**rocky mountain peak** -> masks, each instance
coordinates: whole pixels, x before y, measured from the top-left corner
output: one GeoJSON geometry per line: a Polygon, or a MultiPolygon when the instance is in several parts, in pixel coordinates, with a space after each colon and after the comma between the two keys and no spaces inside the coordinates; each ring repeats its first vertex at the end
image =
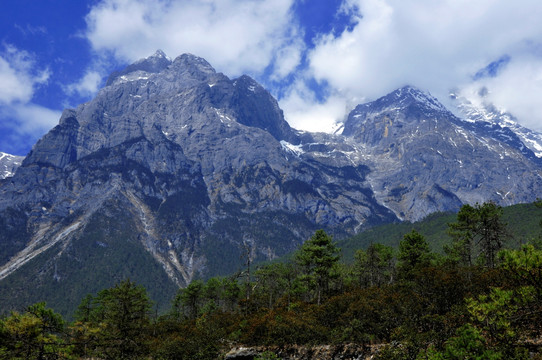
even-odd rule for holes
{"type": "Polygon", "coordinates": [[[120,71],[113,72],[108,78],[106,85],[107,86],[111,85],[117,81],[127,81],[143,77],[147,77],[151,74],[160,72],[169,66],[172,62],[165,54],[162,50],[157,50],[153,55],[139,60],[120,71]]]}
{"type": "Polygon", "coordinates": [[[420,90],[412,86],[405,86],[390,93],[374,101],[367,103],[358,105],[349,115],[344,125],[342,135],[347,136],[361,136],[361,132],[366,132],[367,127],[376,127],[377,132],[381,132],[382,137],[387,138],[389,133],[390,121],[393,118],[397,126],[400,123],[415,123],[429,119],[454,117],[437,99],[430,94],[420,90]],[[378,130],[382,128],[383,131],[378,130]]]}
{"type": "Polygon", "coordinates": [[[284,140],[294,144],[298,144],[299,140],[287,122],[285,121],[283,113],[274,97],[258,83],[248,75],[244,75],[234,80],[233,84],[236,94],[232,102],[233,107],[237,109],[238,121],[243,124],[248,126],[257,127],[267,131],[278,140],[284,140]]]}
{"type": "Polygon", "coordinates": [[[503,109],[497,107],[487,99],[487,88],[481,88],[478,92],[471,97],[453,92],[449,95],[461,119],[483,131],[483,129],[488,129],[498,136],[500,140],[505,142],[517,148],[527,156],[538,162],[542,157],[542,134],[522,126],[518,123],[518,119],[511,113],[503,109]]]}
{"type": "Polygon", "coordinates": [[[21,164],[24,158],[23,156],[19,156],[11,155],[6,153],[0,152],[0,179],[5,179],[5,178],[13,176],[16,170],[21,164]]]}
{"type": "Polygon", "coordinates": [[[434,97],[429,93],[419,89],[413,86],[407,85],[392,92],[387,95],[380,98],[373,102],[370,109],[377,110],[375,109],[383,110],[391,106],[395,109],[406,109],[413,108],[422,109],[430,111],[443,112],[448,112],[448,110],[434,97]]]}
{"type": "Polygon", "coordinates": [[[174,63],[182,66],[195,68],[202,72],[210,74],[214,74],[216,72],[209,62],[203,58],[189,53],[185,53],[174,59],[174,63]]]}
{"type": "MultiPolygon", "coordinates": [[[[428,94],[409,86],[357,107],[349,116],[342,135],[298,133],[287,124],[275,98],[248,75],[233,79],[215,71],[205,59],[186,53],[171,61],[161,51],[110,76],[110,83],[90,101],[63,113],[60,123],[37,143],[12,178],[0,182],[0,287],[7,276],[21,276],[21,293],[29,294],[54,280],[56,289],[72,293],[73,283],[98,269],[108,269],[100,279],[115,273],[138,280],[147,279],[173,292],[195,278],[236,272],[242,249],[250,246],[254,260],[268,260],[291,251],[320,227],[338,236],[355,233],[374,225],[399,219],[414,221],[437,211],[457,210],[462,204],[492,200],[504,205],[530,201],[542,188],[542,169],[508,144],[488,135],[495,129],[489,128],[484,134],[453,115],[428,94]],[[27,279],[36,279],[36,286],[28,286],[27,279]],[[128,273],[133,269],[143,269],[141,274],[128,273]]],[[[97,288],[84,288],[81,293],[97,292],[97,288]]],[[[88,281],[92,287],[103,281],[88,281]]]]}

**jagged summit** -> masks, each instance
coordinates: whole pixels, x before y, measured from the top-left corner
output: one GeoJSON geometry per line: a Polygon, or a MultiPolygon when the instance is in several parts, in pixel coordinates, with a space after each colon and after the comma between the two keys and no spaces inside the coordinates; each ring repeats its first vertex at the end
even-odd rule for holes
{"type": "Polygon", "coordinates": [[[105,86],[111,85],[116,81],[127,81],[142,78],[147,78],[151,74],[160,72],[169,66],[172,62],[170,58],[168,58],[162,50],[157,50],[154,54],[146,58],[139,60],[120,71],[114,72],[109,76],[105,86]]]}
{"type": "Polygon", "coordinates": [[[340,238],[375,225],[400,219],[414,221],[437,211],[457,210],[462,204],[492,200],[502,205],[531,201],[542,192],[542,168],[492,133],[492,128],[483,133],[453,115],[428,94],[412,87],[403,87],[371,103],[360,105],[350,114],[342,135],[301,133],[290,128],[273,96],[248,75],[233,79],[215,71],[205,59],[186,53],[172,60],[159,52],[111,76],[109,85],[100,90],[93,100],[63,112],[60,123],[37,143],[12,178],[0,182],[0,307],[7,309],[13,293],[21,294],[17,301],[56,300],[35,295],[41,292],[75,299],[114,284],[115,279],[126,277],[154,287],[154,300],[167,299],[194,278],[233,273],[239,269],[241,254],[249,245],[252,260],[270,260],[294,249],[317,229],[323,228],[340,238]]]}
{"type": "Polygon", "coordinates": [[[5,178],[13,176],[16,170],[21,164],[24,158],[23,156],[18,156],[0,152],[0,179],[5,179],[5,178]]]}
{"type": "Polygon", "coordinates": [[[379,201],[385,204],[401,219],[417,220],[432,212],[458,208],[463,203],[483,202],[491,200],[503,205],[533,200],[530,189],[542,187],[540,163],[531,151],[521,144],[517,136],[510,130],[495,124],[480,125],[458,118],[429,94],[409,86],[397,90],[372,102],[357,106],[349,115],[342,134],[363,149],[365,158],[372,170],[368,177],[379,201]]]}
{"type": "Polygon", "coordinates": [[[386,122],[385,118],[394,117],[403,121],[409,122],[427,118],[446,117],[454,117],[435,97],[428,93],[409,85],[396,90],[374,101],[367,103],[358,105],[348,116],[343,128],[342,135],[347,136],[352,136],[359,132],[363,129],[381,118],[386,122]],[[402,116],[396,117],[399,113],[402,116]]]}
{"type": "Polygon", "coordinates": [[[208,74],[213,74],[217,72],[215,70],[208,61],[203,58],[189,53],[186,53],[181,55],[174,60],[174,64],[177,66],[193,68],[197,69],[203,73],[208,74]]]}
{"type": "Polygon", "coordinates": [[[516,148],[520,149],[524,147],[523,151],[527,156],[531,156],[530,151],[538,159],[542,158],[542,134],[538,132],[526,128],[520,125],[514,115],[503,109],[500,109],[486,99],[487,93],[487,89],[483,88],[476,95],[478,102],[456,93],[451,93],[450,97],[458,111],[459,116],[464,120],[480,128],[490,128],[496,130],[501,134],[501,139],[511,144],[515,144],[516,148]]]}
{"type": "Polygon", "coordinates": [[[422,107],[435,111],[439,111],[447,112],[448,110],[434,97],[429,93],[410,85],[407,85],[392,92],[372,102],[359,105],[353,112],[355,113],[357,108],[358,112],[365,111],[381,111],[392,106],[392,110],[405,109],[411,106],[422,107]]]}

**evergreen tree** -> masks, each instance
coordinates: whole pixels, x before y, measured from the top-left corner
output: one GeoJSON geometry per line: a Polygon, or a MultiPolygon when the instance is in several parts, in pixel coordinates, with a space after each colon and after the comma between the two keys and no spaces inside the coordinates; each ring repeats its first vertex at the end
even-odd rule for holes
{"type": "Polygon", "coordinates": [[[189,318],[194,319],[198,316],[203,298],[204,284],[202,280],[195,280],[190,283],[186,288],[180,290],[176,297],[175,302],[176,306],[182,305],[182,307],[187,309],[189,318]]]}
{"type": "Polygon", "coordinates": [[[5,319],[0,320],[0,359],[39,359],[39,360],[67,358],[71,352],[71,346],[67,345],[64,335],[64,321],[60,315],[56,313],[51,309],[46,307],[45,303],[41,302],[28,307],[24,313],[12,312],[10,316],[5,319]]]}
{"type": "Polygon", "coordinates": [[[333,271],[340,258],[339,254],[340,250],[332,240],[332,237],[327,234],[324,230],[317,230],[313,236],[303,244],[296,254],[296,260],[298,264],[302,266],[305,270],[307,280],[315,286],[316,292],[317,304],[320,305],[323,293],[327,291],[329,282],[334,275],[333,271]]]}
{"type": "MultiPolygon", "coordinates": [[[[151,304],[146,291],[142,286],[138,286],[129,280],[125,280],[112,288],[101,290],[94,299],[87,330],[95,335],[97,344],[87,344],[95,351],[97,356],[107,359],[137,359],[146,356],[147,348],[144,340],[150,324],[149,313],[151,308],[151,304]]],[[[82,308],[89,301],[88,297],[83,300],[82,308]]]]}
{"type": "Polygon", "coordinates": [[[404,235],[403,240],[399,243],[398,264],[399,275],[404,279],[409,279],[414,271],[422,267],[430,264],[431,254],[428,243],[423,235],[419,234],[416,230],[413,230],[409,233],[404,235]]]}
{"type": "Polygon", "coordinates": [[[473,262],[474,245],[476,245],[482,261],[488,268],[494,268],[496,263],[496,257],[498,252],[502,247],[504,241],[508,235],[506,224],[501,220],[502,214],[502,208],[493,202],[487,202],[481,205],[477,203],[474,207],[467,204],[461,207],[457,217],[457,222],[449,224],[449,233],[453,239],[453,243],[451,247],[446,248],[448,255],[452,258],[464,265],[470,266],[473,262]]]}
{"type": "Polygon", "coordinates": [[[379,243],[369,245],[366,251],[361,249],[355,252],[355,271],[358,276],[360,286],[379,286],[385,283],[391,282],[393,278],[394,263],[393,248],[379,243]]]}
{"type": "Polygon", "coordinates": [[[444,249],[448,256],[453,262],[463,266],[473,266],[474,237],[478,215],[475,208],[468,204],[464,204],[461,208],[457,215],[457,222],[448,224],[448,234],[452,237],[452,242],[451,246],[445,245],[444,249]]]}

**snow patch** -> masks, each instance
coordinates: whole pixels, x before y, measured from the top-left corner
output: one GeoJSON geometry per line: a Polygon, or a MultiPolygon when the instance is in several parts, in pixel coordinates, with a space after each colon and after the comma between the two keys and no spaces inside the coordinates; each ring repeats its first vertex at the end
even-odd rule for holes
{"type": "Polygon", "coordinates": [[[538,142],[535,140],[527,138],[523,138],[523,140],[529,144],[526,144],[531,146],[528,146],[535,154],[538,158],[542,157],[542,144],[538,142]]]}
{"type": "Polygon", "coordinates": [[[286,141],[282,140],[281,139],[280,143],[283,149],[294,154],[295,155],[299,157],[302,154],[306,152],[302,149],[302,145],[294,145],[286,141]]]}

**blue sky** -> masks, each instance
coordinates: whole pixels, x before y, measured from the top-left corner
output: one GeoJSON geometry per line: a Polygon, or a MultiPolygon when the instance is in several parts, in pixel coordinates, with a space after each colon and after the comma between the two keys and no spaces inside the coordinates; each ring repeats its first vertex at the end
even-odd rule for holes
{"type": "Polygon", "coordinates": [[[489,101],[513,114],[527,127],[542,131],[542,2],[538,0],[407,0],[87,0],[3,0],[0,4],[0,151],[24,156],[39,138],[57,124],[62,110],[91,99],[102,86],[109,73],[161,49],[173,59],[186,51],[206,58],[217,70],[232,78],[246,73],[260,82],[277,97],[288,121],[296,128],[317,131],[327,131],[358,103],[374,99],[408,83],[428,91],[445,102],[451,89],[477,102],[489,101]],[[477,94],[483,86],[489,90],[483,99],[477,94]]]}

